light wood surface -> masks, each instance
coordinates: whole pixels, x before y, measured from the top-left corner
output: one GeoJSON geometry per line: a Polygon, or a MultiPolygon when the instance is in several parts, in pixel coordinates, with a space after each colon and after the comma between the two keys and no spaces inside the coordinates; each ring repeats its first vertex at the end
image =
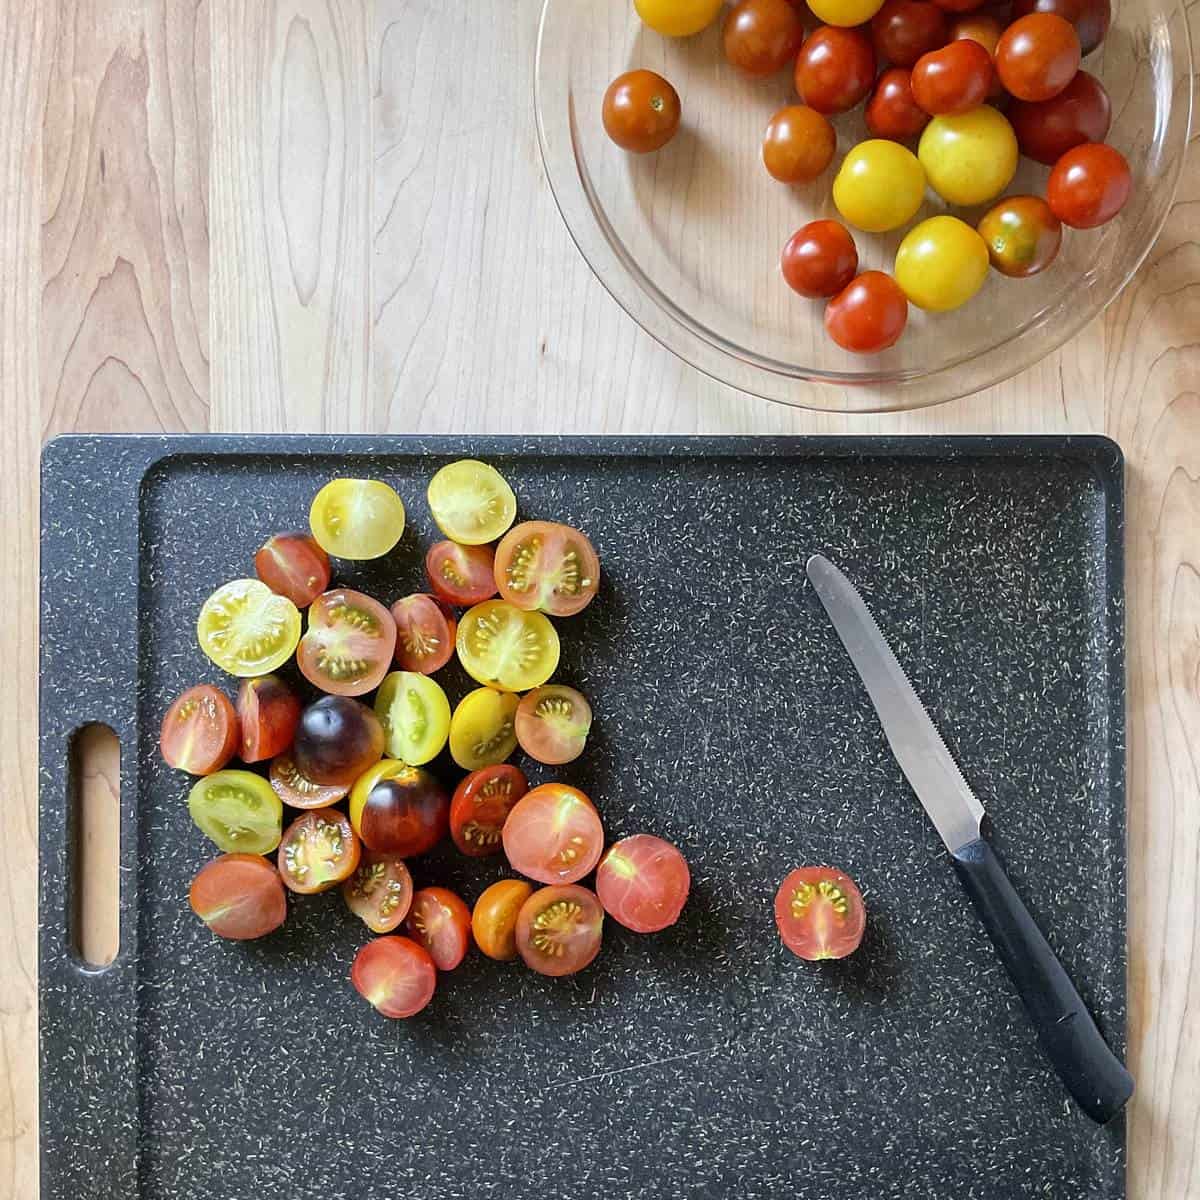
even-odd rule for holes
{"type": "MultiPolygon", "coordinates": [[[[0,0],[0,431],[0,557],[8,573],[8,618],[0,624],[0,659],[5,665],[0,790],[0,1197],[36,1197],[36,751],[37,455],[41,440],[63,430],[697,432],[1108,432],[1128,454],[1131,1066],[1140,1084],[1130,1114],[1130,1195],[1138,1200],[1200,1199],[1200,554],[1200,165],[1194,148],[1172,218],[1146,266],[1110,311],[1060,352],[1006,385],[948,406],[905,416],[854,418],[790,411],[715,385],[659,348],[622,314],[590,275],[561,224],[542,173],[530,103],[539,0],[42,0],[0,0]]],[[[1190,5],[1194,40],[1200,31],[1200,5],[1190,5]]]]}

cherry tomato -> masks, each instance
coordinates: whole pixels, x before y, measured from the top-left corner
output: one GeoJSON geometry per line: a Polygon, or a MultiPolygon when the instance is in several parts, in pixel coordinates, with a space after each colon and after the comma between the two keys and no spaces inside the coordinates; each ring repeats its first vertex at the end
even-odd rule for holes
{"type": "Polygon", "coordinates": [[[300,637],[301,621],[297,607],[285,597],[273,593],[267,585],[258,579],[238,579],[221,586],[203,603],[197,624],[197,635],[200,648],[218,666],[232,675],[246,677],[266,674],[278,669],[292,656],[300,637]]]}
{"type": "Polygon", "coordinates": [[[376,696],[375,711],[383,727],[386,753],[413,766],[425,764],[435,758],[445,746],[448,738],[451,718],[450,706],[444,691],[435,680],[416,672],[396,671],[386,676],[376,696]]]}
{"type": "Polygon", "coordinates": [[[915,214],[923,201],[926,178],[922,165],[909,149],[891,140],[869,139],[854,146],[845,157],[833,184],[833,198],[838,211],[851,225],[868,232],[886,232],[907,223],[915,214]]]}
{"type": "Polygon", "coordinates": [[[406,921],[406,929],[412,939],[425,948],[439,971],[448,971],[457,967],[465,956],[468,946],[472,915],[466,905],[454,892],[442,887],[429,887],[418,890],[414,895],[406,921]]]}
{"type": "Polygon", "coordinates": [[[1086,56],[1098,47],[1107,33],[1111,19],[1111,0],[1015,0],[1013,7],[1013,17],[1018,18],[1034,12],[1054,13],[1069,21],[1075,27],[1081,46],[1081,54],[1086,56]]]}
{"type": "Polygon", "coordinates": [[[826,25],[844,27],[859,26],[873,19],[882,6],[883,0],[809,0],[808,7],[819,20],[826,25]]]}
{"type": "Polygon", "coordinates": [[[592,712],[586,698],[575,689],[560,685],[544,685],[526,694],[518,706],[515,718],[515,730],[518,742],[525,753],[539,762],[552,765],[561,765],[575,760],[583,752],[592,721],[592,712]]]}
{"type": "Polygon", "coordinates": [[[635,70],[618,76],[610,85],[604,96],[602,114],[604,128],[613,142],[628,152],[643,154],[658,151],[675,136],[681,121],[681,106],[678,94],[672,85],[660,75],[647,70],[635,70]]]}
{"type": "Polygon", "coordinates": [[[284,883],[290,890],[300,894],[313,894],[330,890],[354,874],[359,862],[361,846],[346,815],[336,809],[326,808],[306,812],[296,818],[284,833],[278,849],[278,868],[284,883]]]}
{"type": "Polygon", "coordinates": [[[273,535],[255,554],[255,569],[258,576],[272,591],[287,598],[299,608],[305,608],[320,594],[328,588],[331,572],[329,557],[312,536],[301,531],[273,535]]]}
{"type": "Polygon", "coordinates": [[[390,933],[400,926],[408,912],[413,894],[413,883],[407,867],[399,855],[379,854],[364,848],[357,870],[342,884],[342,895],[348,907],[374,932],[380,934],[390,933]]]}
{"type": "Polygon", "coordinates": [[[290,755],[285,754],[273,759],[269,773],[269,783],[284,804],[301,809],[311,809],[327,807],[341,800],[349,790],[348,785],[327,785],[317,784],[301,772],[290,755]]]}
{"type": "Polygon", "coordinates": [[[636,11],[645,24],[660,34],[672,37],[687,37],[699,32],[713,23],[719,14],[723,0],[635,0],[636,11]]]}
{"type": "Polygon", "coordinates": [[[472,771],[456,787],[450,805],[450,834],[459,851],[473,857],[480,857],[499,852],[501,848],[501,831],[512,807],[528,790],[528,782],[523,772],[514,765],[501,763],[472,771]]]}
{"type": "Polygon", "coordinates": [[[390,935],[369,941],[357,954],[351,968],[351,981],[356,990],[384,1017],[399,1019],[411,1017],[426,1007],[432,998],[436,985],[436,970],[432,958],[424,948],[406,937],[390,935]]]}
{"type": "Polygon", "coordinates": [[[350,817],[353,828],[366,846],[377,853],[397,855],[402,858],[414,857],[430,851],[448,831],[449,798],[439,781],[426,770],[401,764],[390,770],[364,794],[356,787],[351,794],[350,817]]]}
{"type": "Polygon", "coordinates": [[[995,56],[998,43],[1003,31],[1000,23],[993,15],[974,13],[959,18],[950,29],[950,40],[971,40],[982,46],[987,52],[992,62],[993,71],[991,84],[987,95],[995,100],[1004,94],[1004,89],[995,70],[995,56]]]}
{"type": "Polygon", "coordinates": [[[678,920],[690,890],[690,873],[686,860],[676,847],[662,839],[648,834],[637,834],[618,841],[606,853],[597,867],[596,892],[605,912],[627,928],[639,933],[652,933],[667,928],[678,920]]]}
{"type": "Polygon", "coordinates": [[[528,967],[543,975],[558,977],[574,974],[591,963],[599,952],[602,936],[604,911],[594,893],[577,885],[558,885],[539,889],[526,900],[518,913],[515,936],[517,950],[528,967]]]}
{"type": "Polygon", "coordinates": [[[496,550],[494,572],[496,584],[503,598],[523,610],[540,610],[556,617],[572,616],[585,609],[597,593],[600,581],[600,567],[598,557],[589,539],[577,529],[561,523],[534,521],[517,525],[502,540],[496,550]]]}
{"type": "Polygon", "coordinates": [[[487,600],[496,595],[497,587],[494,571],[494,550],[489,546],[464,547],[450,541],[441,541],[432,546],[426,556],[426,571],[432,591],[442,602],[460,607],[469,607],[487,600]]]}
{"type": "Polygon", "coordinates": [[[921,135],[918,154],[930,185],[947,202],[965,207],[990,202],[1007,187],[1016,171],[1018,156],[1016,137],[1004,116],[991,106],[983,105],[966,113],[934,117],[921,135]]]}
{"type": "Polygon", "coordinates": [[[1095,77],[1080,70],[1063,91],[1049,100],[1038,102],[1015,101],[1009,106],[1008,116],[1016,135],[1021,152],[1039,162],[1051,166],[1069,150],[1087,142],[1103,142],[1110,130],[1111,106],[1107,92],[1095,77]]]}
{"type": "Polygon", "coordinates": [[[266,780],[256,774],[242,770],[226,769],[200,779],[192,788],[188,797],[189,813],[199,829],[225,853],[267,854],[279,844],[282,828],[282,803],[266,780]]]}
{"type": "Polygon", "coordinates": [[[907,299],[898,284],[889,275],[876,271],[868,271],[859,276],[841,292],[829,301],[825,311],[825,327],[831,338],[841,347],[854,353],[876,353],[891,346],[898,340],[906,325],[908,312],[907,299]]]}
{"type": "Polygon", "coordinates": [[[989,263],[987,244],[975,229],[957,218],[946,215],[939,215],[921,222],[906,234],[897,251],[894,270],[895,278],[911,303],[928,311],[941,312],[959,307],[976,294],[986,280],[989,263]]]}
{"type": "Polygon", "coordinates": [[[287,913],[285,890],[275,867],[262,856],[238,853],[224,855],[203,867],[193,879],[189,893],[189,903],[196,915],[218,936],[232,940],[251,940],[265,936],[283,924],[287,913]]]}
{"type": "Polygon", "coordinates": [[[930,120],[929,114],[917,104],[912,90],[910,70],[902,67],[893,67],[884,71],[880,76],[866,106],[865,118],[868,129],[876,138],[886,138],[898,141],[916,137],[930,120]]]}
{"type": "Polygon", "coordinates": [[[352,560],[368,560],[380,557],[392,550],[403,534],[406,516],[403,502],[390,486],[380,481],[356,479],[337,479],[323,486],[313,500],[310,510],[310,526],[317,543],[330,555],[352,560]]]}
{"type": "Polygon", "coordinates": [[[339,696],[328,696],[314,703],[303,711],[293,740],[292,759],[301,773],[316,784],[348,785],[381,758],[384,747],[384,735],[382,727],[374,712],[359,701],[339,696]]]}
{"type": "Polygon", "coordinates": [[[865,927],[866,911],[860,892],[851,879],[841,871],[827,867],[803,867],[792,871],[781,884],[775,899],[776,923],[785,946],[799,957],[811,961],[843,958],[854,952],[861,943],[865,927]]]}
{"type": "Polygon", "coordinates": [[[776,180],[785,183],[800,183],[812,181],[830,165],[836,148],[836,134],[827,118],[813,109],[800,105],[789,105],[776,113],[768,124],[763,143],[762,156],[768,173],[776,180]]]}
{"type": "Polygon", "coordinates": [[[933,0],[938,6],[949,12],[959,13],[970,12],[982,6],[988,0],[933,0]]]}
{"type": "Polygon", "coordinates": [[[503,827],[502,838],[504,850],[512,867],[521,874],[542,883],[573,883],[583,878],[594,868],[604,848],[604,835],[599,816],[589,798],[576,788],[561,783],[547,783],[533,789],[516,802],[503,827]]]}
{"type": "Polygon", "coordinates": [[[396,601],[389,610],[397,628],[395,660],[404,670],[429,675],[442,668],[453,655],[457,620],[449,605],[436,597],[425,593],[416,593],[396,601]]]}
{"type": "Polygon", "coordinates": [[[378,687],[391,665],[395,650],[397,631],[390,612],[380,603],[360,592],[339,588],[322,594],[309,609],[307,630],[300,641],[297,659],[301,672],[315,686],[328,693],[346,696],[359,696],[378,687]]]}
{"type": "Polygon", "coordinates": [[[724,53],[729,62],[750,77],[763,78],[776,73],[793,62],[803,40],[804,32],[800,16],[787,0],[739,0],[726,17],[723,32],[724,53]]]}
{"type": "Polygon", "coordinates": [[[875,76],[875,54],[869,37],[862,30],[823,25],[815,31],[804,44],[796,60],[794,79],[796,89],[802,100],[811,108],[822,114],[845,113],[863,100],[871,89],[875,76]]]}
{"type": "Polygon", "coordinates": [[[848,284],[857,271],[858,257],[853,238],[843,225],[831,220],[817,220],[802,227],[788,240],[781,257],[781,270],[785,280],[794,291],[807,298],[819,298],[833,295],[848,284]]]}
{"type": "Polygon", "coordinates": [[[511,487],[499,472],[488,464],[472,459],[464,459],[445,465],[434,475],[427,489],[427,499],[435,522],[446,537],[461,544],[475,545],[495,541],[511,526],[516,514],[516,499],[511,487]]]}
{"type": "Polygon", "coordinates": [[[1086,143],[1070,150],[1060,158],[1051,171],[1047,186],[1047,200],[1054,214],[1063,223],[1076,229],[1089,229],[1102,225],[1116,216],[1128,199],[1132,185],[1131,173],[1126,159],[1116,150],[1106,144],[1086,143]]]}
{"type": "Polygon", "coordinates": [[[944,47],[923,56],[912,70],[911,83],[913,97],[918,105],[931,115],[963,113],[977,107],[986,99],[995,76],[991,54],[979,43],[970,39],[959,39],[949,43],[944,47]]]}
{"type": "Polygon", "coordinates": [[[211,685],[203,684],[189,688],[173,701],[163,718],[160,734],[160,751],[168,766],[199,776],[209,775],[221,769],[231,760],[239,746],[240,734],[238,717],[233,705],[225,694],[211,685]]]}
{"type": "Polygon", "coordinates": [[[247,764],[272,758],[286,751],[291,745],[301,710],[301,702],[285,682],[274,674],[244,680],[238,692],[237,709],[241,736],[240,757],[247,764]]]}
{"type": "Polygon", "coordinates": [[[465,671],[479,683],[505,691],[522,692],[541,685],[552,675],[559,662],[560,646],[558,634],[549,620],[540,612],[524,610],[505,600],[493,600],[473,607],[465,613],[458,627],[456,642],[459,659],[465,671]]]}
{"type": "Polygon", "coordinates": [[[474,771],[490,765],[500,764],[511,755],[517,744],[515,729],[515,714],[519,703],[518,696],[484,687],[470,693],[460,701],[451,718],[449,741],[450,753],[455,763],[465,770],[474,771]]]}
{"type": "Polygon", "coordinates": [[[943,10],[927,0],[888,0],[871,20],[871,32],[878,57],[899,67],[912,67],[923,55],[944,45],[947,40],[947,22],[943,10]]]}
{"type": "Polygon", "coordinates": [[[1045,101],[1058,94],[1068,85],[1078,70],[1081,56],[1079,39],[1074,28],[1067,20],[1053,13],[1033,13],[1014,21],[1002,35],[996,50],[996,68],[1003,86],[1018,100],[1045,101]]]}
{"type": "Polygon", "coordinates": [[[1061,244],[1062,234],[1061,224],[1044,199],[1034,196],[1009,196],[997,203],[980,221],[977,229],[987,245],[992,266],[1004,275],[1012,277],[1028,277],[1046,268],[1056,257],[1061,244]]]}
{"type": "Polygon", "coordinates": [[[533,886],[523,880],[505,879],[492,884],[480,895],[472,911],[471,926],[474,939],[480,950],[488,957],[498,961],[508,961],[517,958],[516,925],[520,909],[533,893],[533,886]]]}

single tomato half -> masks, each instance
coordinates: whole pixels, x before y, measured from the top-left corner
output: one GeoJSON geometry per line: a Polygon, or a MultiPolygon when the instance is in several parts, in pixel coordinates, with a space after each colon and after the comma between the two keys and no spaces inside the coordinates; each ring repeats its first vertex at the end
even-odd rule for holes
{"type": "Polygon", "coordinates": [[[283,924],[287,911],[285,889],[276,868],[266,859],[256,855],[235,853],[224,855],[203,867],[193,879],[189,893],[189,903],[196,915],[218,936],[232,940],[250,940],[263,937],[283,924]]]}
{"type": "Polygon", "coordinates": [[[528,782],[523,772],[514,765],[502,763],[473,770],[456,787],[451,800],[449,820],[451,837],[460,852],[473,857],[480,857],[500,852],[503,826],[512,808],[528,790],[528,782]]]}
{"type": "Polygon", "coordinates": [[[583,610],[597,594],[600,580],[600,561],[590,540],[577,529],[564,524],[541,521],[519,523],[499,542],[495,557],[495,581],[502,598],[521,610],[540,610],[553,616],[564,617],[574,615],[583,610]]]}
{"type": "Polygon", "coordinates": [[[594,960],[601,946],[604,911],[594,892],[577,885],[557,885],[542,888],[532,894],[523,904],[518,915],[515,934],[516,947],[525,964],[540,974],[559,977],[576,973],[594,960]]]}
{"type": "Polygon", "coordinates": [[[289,754],[283,754],[272,761],[269,772],[269,783],[284,804],[301,809],[314,809],[328,807],[345,797],[349,790],[349,785],[328,785],[315,783],[299,769],[289,754]]]}
{"type": "Polygon", "coordinates": [[[544,685],[526,694],[518,705],[515,718],[515,732],[522,749],[531,757],[544,764],[561,765],[575,760],[583,752],[592,723],[592,710],[586,698],[575,689],[561,685],[544,685]]]}
{"type": "Polygon", "coordinates": [[[441,971],[450,971],[460,964],[467,951],[472,916],[465,903],[453,892],[443,887],[429,887],[418,890],[414,895],[406,921],[406,928],[410,936],[428,951],[437,969],[441,971]]]}
{"type": "Polygon", "coordinates": [[[866,919],[866,909],[858,888],[844,872],[830,867],[800,867],[787,875],[780,886],[775,899],[775,918],[784,945],[796,955],[809,961],[844,958],[855,951],[862,941],[866,919]]]}
{"type": "Polygon", "coordinates": [[[449,800],[439,781],[426,770],[396,762],[395,769],[390,769],[365,791],[356,785],[351,794],[350,821],[365,845],[378,853],[394,854],[406,858],[426,853],[438,843],[447,831],[449,800]]]}
{"type": "Polygon", "coordinates": [[[325,696],[303,710],[293,741],[292,760],[306,777],[319,784],[349,785],[382,757],[386,738],[381,723],[373,711],[360,701],[344,696],[325,696]]]}
{"type": "Polygon", "coordinates": [[[604,848],[604,832],[598,813],[589,798],[579,789],[560,783],[547,783],[533,789],[519,800],[509,814],[502,831],[503,848],[512,867],[522,875],[545,884],[568,884],[580,880],[594,868],[604,848]]]}
{"type": "Polygon", "coordinates": [[[479,897],[472,911],[472,933],[477,946],[488,957],[498,961],[508,961],[517,957],[516,926],[520,910],[533,891],[532,885],[523,880],[503,879],[489,886],[479,897]]]}
{"type": "Polygon", "coordinates": [[[466,546],[447,540],[435,543],[426,554],[425,566],[431,589],[437,597],[448,604],[458,607],[469,607],[484,602],[497,594],[497,586],[494,576],[494,551],[490,545],[466,546]]]}
{"type": "Polygon", "coordinates": [[[245,763],[253,763],[273,758],[287,751],[291,746],[302,708],[300,700],[286,683],[276,675],[267,675],[244,680],[239,689],[237,707],[241,739],[240,756],[245,763]]]}
{"type": "Polygon", "coordinates": [[[432,998],[436,987],[436,968],[428,952],[409,938],[391,935],[373,939],[358,952],[351,968],[351,981],[356,990],[383,1016],[395,1019],[411,1017],[426,1007],[432,998]]]}
{"type": "Polygon", "coordinates": [[[405,863],[398,855],[380,854],[364,848],[357,870],[342,884],[342,895],[349,909],[377,934],[391,933],[398,928],[408,914],[413,894],[412,878],[405,863]]]}
{"type": "Polygon", "coordinates": [[[340,588],[322,594],[308,609],[308,629],[300,641],[297,658],[301,673],[316,687],[327,693],[344,696],[360,696],[378,687],[391,666],[396,646],[396,625],[390,613],[382,604],[361,592],[340,588]]]}
{"type": "Polygon", "coordinates": [[[636,834],[618,841],[606,853],[597,867],[596,891],[605,912],[627,928],[639,933],[653,933],[668,927],[678,920],[690,891],[690,873],[686,860],[677,848],[667,841],[649,834],[636,834]]]}
{"type": "Polygon", "coordinates": [[[224,768],[237,751],[240,738],[238,715],[229,698],[217,688],[206,683],[189,688],[173,701],[163,718],[160,734],[160,751],[165,762],[170,766],[196,776],[207,776],[224,768]]]}
{"type": "Polygon", "coordinates": [[[278,851],[278,868],[284,883],[289,889],[300,894],[312,894],[329,890],[350,877],[358,866],[361,850],[360,844],[347,816],[336,809],[328,808],[305,812],[296,818],[284,833],[278,851]]]}
{"type": "Polygon", "coordinates": [[[327,589],[331,578],[331,568],[328,555],[311,535],[303,532],[273,534],[255,554],[255,569],[258,576],[273,592],[286,598],[299,608],[305,608],[327,589]]]}
{"type": "Polygon", "coordinates": [[[454,652],[457,621],[452,609],[445,601],[426,593],[415,593],[396,601],[391,607],[390,611],[397,628],[395,655],[396,662],[404,670],[427,675],[432,674],[447,664],[454,652]]]}

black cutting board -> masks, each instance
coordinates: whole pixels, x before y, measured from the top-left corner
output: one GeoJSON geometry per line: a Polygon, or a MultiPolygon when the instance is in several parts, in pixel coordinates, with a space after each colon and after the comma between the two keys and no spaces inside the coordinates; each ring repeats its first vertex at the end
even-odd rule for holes
{"type": "MultiPolygon", "coordinates": [[[[808,555],[823,551],[857,582],[992,817],[1012,877],[1119,1053],[1125,1045],[1125,864],[1121,454],[1097,438],[877,439],[131,438],[61,438],[43,461],[41,763],[41,1117],[43,1198],[235,1198],[682,1197],[992,1198],[1125,1196],[1123,1123],[1098,1130],[1071,1105],[1049,1068],[932,829],[890,755],[867,698],[803,575],[808,555]],[[438,465],[469,453],[493,461],[515,486],[523,516],[567,520],[589,532],[603,561],[603,592],[584,615],[564,622],[561,678],[590,695],[598,723],[583,759],[558,773],[593,795],[611,836],[649,830],[677,842],[693,866],[693,898],[676,928],[646,939],[609,924],[598,962],[573,979],[554,981],[474,956],[442,983],[431,1007],[411,1022],[383,1021],[348,986],[348,965],[368,935],[335,894],[294,900],[286,928],[258,944],[217,941],[186,909],[189,878],[215,851],[188,819],[188,780],[160,763],[155,742],[163,710],[184,685],[224,679],[194,644],[200,602],[224,580],[252,573],[252,553],[269,532],[302,526],[316,488],[337,474],[385,478],[408,503],[410,529],[389,558],[336,571],[386,601],[421,587],[422,548],[435,537],[423,490],[438,465]],[[107,721],[122,741],[122,919],[120,956],[106,971],[85,971],[72,950],[67,744],[87,721],[107,721]],[[839,864],[861,884],[871,912],[863,949],[842,964],[806,965],[785,952],[773,930],[772,896],[787,869],[806,862],[839,864]]],[[[471,900],[501,869],[441,853],[413,865],[418,882],[447,882],[471,900]]],[[[452,702],[467,683],[448,672],[452,702]]]]}

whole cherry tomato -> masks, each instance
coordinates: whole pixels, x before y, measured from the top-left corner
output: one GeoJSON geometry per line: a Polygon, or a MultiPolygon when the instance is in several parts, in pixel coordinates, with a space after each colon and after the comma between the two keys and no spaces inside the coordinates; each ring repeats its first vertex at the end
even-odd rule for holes
{"type": "Polygon", "coordinates": [[[1069,150],[1086,142],[1103,142],[1108,134],[1111,116],[1111,106],[1107,92],[1094,76],[1081,69],[1062,92],[1048,100],[1039,102],[1015,101],[1010,105],[1008,114],[1022,152],[1029,157],[1047,165],[1052,165],[1069,150]]]}
{"type": "Polygon", "coordinates": [[[786,281],[793,290],[808,298],[822,298],[835,295],[849,284],[857,272],[858,256],[853,238],[847,229],[838,222],[826,219],[810,222],[797,231],[785,245],[781,258],[781,269],[786,281]]]}
{"type": "Polygon", "coordinates": [[[966,113],[934,117],[922,133],[918,148],[918,156],[930,186],[948,203],[965,206],[987,203],[997,197],[1009,184],[1017,168],[1019,155],[1016,137],[1004,116],[990,105],[983,105],[966,113]]]}
{"type": "Polygon", "coordinates": [[[939,7],[949,12],[961,13],[973,11],[983,5],[988,0],[933,0],[939,7]]]}
{"type": "Polygon", "coordinates": [[[634,70],[616,78],[606,91],[603,103],[603,124],[610,138],[621,148],[634,153],[649,153],[660,149],[673,138],[680,124],[681,108],[678,93],[668,81],[650,70],[634,70]]]}
{"type": "Polygon", "coordinates": [[[867,232],[886,232],[904,225],[913,217],[923,202],[927,178],[921,162],[908,148],[886,139],[869,139],[854,146],[844,158],[833,183],[832,196],[839,213],[852,225],[867,232]]]}
{"type": "Polygon", "coordinates": [[[922,221],[907,233],[897,249],[895,260],[895,278],[910,302],[927,311],[942,312],[958,308],[974,296],[983,285],[988,274],[989,254],[983,238],[976,230],[956,217],[941,214],[922,221]]]}
{"type": "Polygon", "coordinates": [[[928,0],[888,0],[871,20],[871,33],[879,59],[897,66],[912,67],[921,56],[944,45],[947,40],[947,22],[943,10],[928,0]]]}
{"type": "Polygon", "coordinates": [[[836,149],[836,135],[827,117],[813,109],[802,105],[788,105],[773,116],[764,135],[762,155],[767,170],[774,179],[786,183],[801,183],[813,180],[829,167],[836,149]]]}
{"type": "Polygon", "coordinates": [[[724,53],[729,62],[751,77],[760,78],[775,74],[794,60],[803,40],[803,26],[799,15],[787,0],[741,0],[730,11],[726,19],[723,32],[724,53]]]}
{"type": "MultiPolygon", "coordinates": [[[[882,5],[883,0],[808,0],[808,7],[820,22],[825,24],[844,27],[851,27],[861,25],[872,19],[882,5]]],[[[796,7],[804,7],[801,3],[796,7]]]]}
{"type": "Polygon", "coordinates": [[[1051,13],[1034,13],[1014,21],[1001,37],[996,50],[996,68],[1003,86],[1018,100],[1041,101],[1049,99],[1065,89],[1077,72],[1080,62],[1080,42],[1074,27],[1062,17],[1051,13]]]}
{"type": "Polygon", "coordinates": [[[868,129],[875,137],[902,140],[917,136],[930,120],[929,114],[917,104],[912,91],[910,70],[903,67],[891,67],[881,74],[866,106],[865,118],[868,129]]]}
{"type": "Polygon", "coordinates": [[[795,84],[797,91],[806,104],[822,114],[842,113],[851,109],[866,97],[874,81],[875,73],[875,54],[869,38],[862,30],[823,25],[813,33],[801,48],[795,67],[795,84]]]}
{"type": "MultiPolygon", "coordinates": [[[[996,51],[1003,29],[999,21],[993,16],[975,12],[959,18],[951,27],[949,36],[952,41],[965,39],[975,41],[987,51],[992,60],[994,72],[996,51]]],[[[988,96],[994,98],[1002,95],[1004,90],[997,74],[994,73],[988,96]]]]}
{"type": "Polygon", "coordinates": [[[1061,244],[1062,225],[1045,200],[1038,196],[1023,195],[1006,197],[995,205],[979,222],[978,231],[987,245],[992,267],[1006,276],[1022,278],[1035,274],[1046,268],[1056,257],[1061,244]]]}
{"type": "Polygon", "coordinates": [[[875,353],[892,346],[902,334],[907,321],[908,303],[903,291],[892,277],[877,271],[868,271],[857,277],[841,292],[828,302],[825,312],[825,327],[831,338],[842,348],[855,353],[875,353]]]}
{"type": "Polygon", "coordinates": [[[991,53],[979,43],[970,39],[952,41],[943,48],[924,55],[912,69],[911,84],[913,99],[929,115],[959,114],[980,106],[986,98],[995,76],[991,53]]]}
{"type": "Polygon", "coordinates": [[[1036,12],[1053,13],[1063,17],[1075,26],[1080,43],[1082,54],[1086,56],[1100,45],[1107,33],[1111,19],[1111,0],[1015,0],[1012,11],[1014,19],[1036,12]]]}
{"type": "Polygon", "coordinates": [[[635,0],[635,8],[643,22],[660,34],[672,37],[688,37],[699,32],[715,21],[722,6],[722,0],[635,0]]]}
{"type": "Polygon", "coordinates": [[[1086,143],[1070,150],[1059,159],[1051,172],[1047,186],[1047,201],[1054,214],[1065,224],[1078,229],[1094,228],[1112,219],[1124,205],[1130,193],[1132,184],[1130,168],[1124,156],[1106,144],[1086,143]]]}

